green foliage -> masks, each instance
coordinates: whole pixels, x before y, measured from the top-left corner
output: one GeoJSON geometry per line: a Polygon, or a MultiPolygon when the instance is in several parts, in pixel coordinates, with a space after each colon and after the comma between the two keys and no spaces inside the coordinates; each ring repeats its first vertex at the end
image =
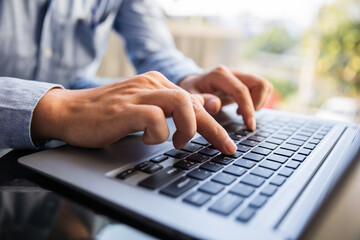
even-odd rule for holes
{"type": "Polygon", "coordinates": [[[352,95],[358,95],[360,92],[360,20],[359,16],[356,17],[351,14],[353,6],[360,6],[360,0],[337,0],[331,5],[323,8],[321,13],[318,19],[320,35],[320,54],[317,66],[317,72],[319,77],[336,83],[337,87],[343,94],[352,95]]]}
{"type": "Polygon", "coordinates": [[[295,46],[296,40],[291,36],[286,28],[279,24],[275,24],[277,25],[272,25],[266,30],[262,33],[253,37],[250,41],[250,45],[248,48],[248,55],[252,55],[259,51],[263,51],[273,53],[280,54],[285,52],[295,46]]]}
{"type": "Polygon", "coordinates": [[[265,75],[265,78],[269,80],[273,85],[277,92],[279,92],[281,96],[282,100],[286,102],[291,96],[295,94],[297,89],[297,85],[289,81],[280,79],[275,79],[270,77],[266,77],[265,75]]]}

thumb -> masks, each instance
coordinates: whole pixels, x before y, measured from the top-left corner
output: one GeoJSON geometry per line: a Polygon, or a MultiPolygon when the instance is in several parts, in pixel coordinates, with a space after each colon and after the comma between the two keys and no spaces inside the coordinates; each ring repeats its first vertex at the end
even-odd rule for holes
{"type": "Polygon", "coordinates": [[[209,114],[213,115],[219,112],[221,108],[221,102],[220,98],[212,94],[211,94],[205,93],[207,94],[201,94],[204,100],[204,107],[209,114]]]}

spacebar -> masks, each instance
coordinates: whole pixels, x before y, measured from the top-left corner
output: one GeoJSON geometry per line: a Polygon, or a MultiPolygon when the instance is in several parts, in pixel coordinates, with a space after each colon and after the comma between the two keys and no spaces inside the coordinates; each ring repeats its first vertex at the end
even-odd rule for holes
{"type": "Polygon", "coordinates": [[[184,171],[178,168],[170,166],[155,174],[139,182],[139,185],[147,188],[154,189],[155,189],[166,183],[170,181],[184,172],[184,171]]]}

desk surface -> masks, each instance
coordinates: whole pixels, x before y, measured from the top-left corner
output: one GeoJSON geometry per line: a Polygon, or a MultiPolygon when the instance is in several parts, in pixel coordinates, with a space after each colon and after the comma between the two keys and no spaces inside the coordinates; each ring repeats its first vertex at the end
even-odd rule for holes
{"type": "MultiPolygon", "coordinates": [[[[18,165],[16,159],[20,156],[30,152],[13,151],[3,157],[0,162],[0,239],[30,239],[51,239],[154,239],[150,234],[160,237],[148,229],[137,230],[129,226],[126,219],[119,219],[109,211],[86,199],[82,196],[76,194],[29,171],[18,165]]],[[[356,161],[337,189],[324,204],[302,236],[303,239],[360,239],[360,161],[356,161]]]]}

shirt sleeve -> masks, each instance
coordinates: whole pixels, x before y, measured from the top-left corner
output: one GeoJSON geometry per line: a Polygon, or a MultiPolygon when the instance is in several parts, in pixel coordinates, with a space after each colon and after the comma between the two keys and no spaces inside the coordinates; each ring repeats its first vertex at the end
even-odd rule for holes
{"type": "Polygon", "coordinates": [[[16,149],[25,148],[36,148],[36,142],[35,145],[31,138],[31,123],[33,112],[38,102],[47,91],[55,87],[63,87],[60,85],[42,82],[32,81],[6,77],[0,77],[0,148],[12,148],[16,149]]]}
{"type": "Polygon", "coordinates": [[[115,19],[114,28],[124,39],[127,52],[130,59],[134,65],[138,73],[141,73],[154,70],[160,72],[173,82],[176,83],[184,77],[190,74],[202,73],[204,71],[196,65],[194,61],[184,56],[181,52],[176,49],[173,39],[166,24],[162,11],[155,1],[151,0],[124,0],[115,19]]]}

